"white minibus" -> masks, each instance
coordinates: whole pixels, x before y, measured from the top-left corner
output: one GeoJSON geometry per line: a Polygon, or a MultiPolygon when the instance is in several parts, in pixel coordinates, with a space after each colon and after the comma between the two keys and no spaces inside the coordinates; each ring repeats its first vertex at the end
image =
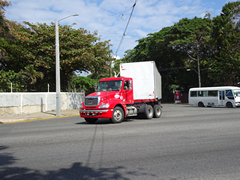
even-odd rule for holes
{"type": "Polygon", "coordinates": [[[210,87],[194,88],[190,88],[189,91],[189,104],[192,106],[205,107],[226,107],[230,108],[235,107],[240,107],[240,89],[239,87],[229,86],[223,86],[221,87],[210,87]]]}

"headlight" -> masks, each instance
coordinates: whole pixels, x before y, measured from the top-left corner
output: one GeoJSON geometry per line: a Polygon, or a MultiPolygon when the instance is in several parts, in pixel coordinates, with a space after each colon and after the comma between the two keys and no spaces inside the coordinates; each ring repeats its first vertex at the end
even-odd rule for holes
{"type": "Polygon", "coordinates": [[[100,108],[108,108],[110,106],[107,102],[106,104],[103,104],[98,107],[100,108]]]}

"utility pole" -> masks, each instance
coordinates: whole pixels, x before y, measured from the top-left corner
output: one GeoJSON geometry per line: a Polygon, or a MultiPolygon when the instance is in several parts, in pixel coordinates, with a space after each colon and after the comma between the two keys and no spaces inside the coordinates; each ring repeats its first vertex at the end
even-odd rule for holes
{"type": "Polygon", "coordinates": [[[61,101],[60,88],[61,90],[60,85],[60,63],[59,46],[59,37],[58,22],[69,17],[74,16],[78,16],[78,14],[74,14],[76,15],[71,15],[61,19],[57,21],[56,20],[55,27],[55,38],[56,44],[55,48],[56,52],[56,116],[61,116],[61,101]]]}

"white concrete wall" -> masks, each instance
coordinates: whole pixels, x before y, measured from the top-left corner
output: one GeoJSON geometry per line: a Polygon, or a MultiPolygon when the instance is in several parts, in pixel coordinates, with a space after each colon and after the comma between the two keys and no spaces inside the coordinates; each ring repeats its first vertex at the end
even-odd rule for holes
{"type": "MultiPolygon", "coordinates": [[[[48,93],[0,93],[0,115],[15,114],[33,113],[36,112],[44,112],[49,111],[56,110],[56,93],[52,92],[48,93]]],[[[83,93],[71,92],[67,92],[65,93],[61,93],[61,110],[72,109],[77,109],[79,108],[81,103],[84,101],[84,97],[85,97],[83,93]]]]}

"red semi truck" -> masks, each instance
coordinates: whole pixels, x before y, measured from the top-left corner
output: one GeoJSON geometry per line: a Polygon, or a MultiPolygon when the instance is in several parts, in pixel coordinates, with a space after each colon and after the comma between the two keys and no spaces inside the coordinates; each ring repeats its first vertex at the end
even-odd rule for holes
{"type": "Polygon", "coordinates": [[[110,119],[114,123],[118,123],[122,122],[124,118],[132,116],[144,115],[147,119],[151,119],[152,117],[159,118],[162,112],[161,100],[162,96],[161,83],[161,76],[157,69],[154,61],[149,61],[145,62],[125,63],[120,64],[120,77],[101,79],[98,86],[97,92],[95,92],[86,96],[84,102],[81,104],[79,114],[89,123],[94,123],[100,118],[106,118],[110,119]]]}

